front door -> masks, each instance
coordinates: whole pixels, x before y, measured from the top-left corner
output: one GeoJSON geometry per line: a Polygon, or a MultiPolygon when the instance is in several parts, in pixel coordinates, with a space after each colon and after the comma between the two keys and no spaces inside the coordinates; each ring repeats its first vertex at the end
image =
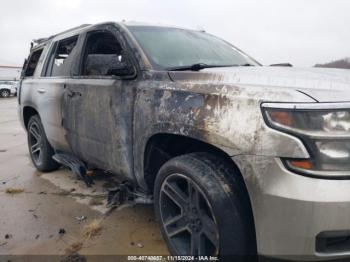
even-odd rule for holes
{"type": "Polygon", "coordinates": [[[128,66],[130,75],[124,73],[124,77],[119,77],[114,69],[120,65],[129,63],[126,59],[116,31],[99,28],[86,34],[84,47],[82,53],[80,76],[68,80],[66,84],[64,98],[63,124],[67,132],[68,141],[74,154],[94,167],[104,169],[128,177],[132,176],[133,159],[132,154],[132,124],[133,108],[136,84],[136,80],[132,77],[135,73],[132,66],[128,66]]]}

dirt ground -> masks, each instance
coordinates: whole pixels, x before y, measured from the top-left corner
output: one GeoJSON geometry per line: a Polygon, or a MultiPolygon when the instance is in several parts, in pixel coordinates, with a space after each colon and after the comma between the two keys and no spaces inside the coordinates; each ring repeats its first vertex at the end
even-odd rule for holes
{"type": "Polygon", "coordinates": [[[158,224],[154,220],[153,207],[149,205],[130,206],[108,212],[105,198],[106,186],[114,180],[110,177],[95,177],[96,185],[91,188],[87,188],[84,183],[68,170],[63,169],[50,173],[41,173],[35,170],[29,158],[26,139],[26,134],[19,123],[17,115],[17,98],[0,99],[0,164],[1,168],[0,179],[0,255],[62,255],[61,259],[67,259],[68,255],[78,253],[91,261],[93,257],[87,255],[113,255],[112,260],[117,261],[125,261],[127,257],[115,257],[115,255],[150,255],[169,254],[160,235],[158,224]]]}

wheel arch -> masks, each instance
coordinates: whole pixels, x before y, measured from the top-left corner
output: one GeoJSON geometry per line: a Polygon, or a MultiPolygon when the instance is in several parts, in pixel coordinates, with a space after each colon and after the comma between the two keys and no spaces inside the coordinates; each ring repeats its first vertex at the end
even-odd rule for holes
{"type": "Polygon", "coordinates": [[[153,135],[147,140],[144,151],[143,164],[143,168],[144,178],[149,189],[151,189],[157,173],[163,164],[171,158],[185,154],[196,152],[206,152],[214,155],[219,156],[226,160],[235,170],[237,170],[243,181],[244,181],[243,177],[240,170],[238,166],[232,159],[229,154],[222,149],[214,145],[192,137],[177,134],[167,133],[158,133],[153,135]]]}
{"type": "Polygon", "coordinates": [[[163,164],[170,159],[177,156],[194,152],[201,152],[201,151],[219,154],[224,157],[229,158],[229,156],[223,151],[214,146],[211,145],[200,140],[185,136],[176,134],[162,133],[158,133],[150,137],[147,142],[145,147],[143,161],[143,171],[144,179],[149,190],[153,191],[154,182],[156,177],[156,175],[163,164]]]}
{"type": "Polygon", "coordinates": [[[23,108],[23,122],[26,129],[27,129],[30,118],[35,115],[39,115],[40,118],[40,116],[38,112],[34,107],[30,106],[26,106],[24,107],[23,108]]]}

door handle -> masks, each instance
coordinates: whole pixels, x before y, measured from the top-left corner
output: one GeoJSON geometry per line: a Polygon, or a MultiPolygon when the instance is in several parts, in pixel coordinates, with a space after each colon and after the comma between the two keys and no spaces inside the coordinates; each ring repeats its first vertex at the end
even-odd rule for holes
{"type": "Polygon", "coordinates": [[[75,96],[76,93],[73,91],[68,91],[67,93],[68,97],[72,97],[75,96]]]}
{"type": "Polygon", "coordinates": [[[67,93],[68,97],[72,97],[77,96],[75,95],[81,96],[81,93],[79,92],[69,90],[67,93]]]}
{"type": "Polygon", "coordinates": [[[38,88],[37,91],[39,93],[44,93],[47,91],[43,88],[38,88]]]}

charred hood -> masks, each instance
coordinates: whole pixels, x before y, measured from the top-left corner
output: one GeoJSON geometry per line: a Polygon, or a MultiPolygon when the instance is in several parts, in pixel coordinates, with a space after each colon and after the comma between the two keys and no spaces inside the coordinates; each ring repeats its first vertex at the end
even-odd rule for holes
{"type": "Polygon", "coordinates": [[[312,97],[319,102],[339,102],[350,101],[350,70],[310,68],[295,68],[273,67],[259,67],[239,67],[215,68],[205,69],[198,72],[185,71],[177,72],[170,72],[169,74],[172,80],[175,81],[206,83],[221,84],[229,84],[239,86],[265,86],[291,89],[299,91],[312,97]]]}

